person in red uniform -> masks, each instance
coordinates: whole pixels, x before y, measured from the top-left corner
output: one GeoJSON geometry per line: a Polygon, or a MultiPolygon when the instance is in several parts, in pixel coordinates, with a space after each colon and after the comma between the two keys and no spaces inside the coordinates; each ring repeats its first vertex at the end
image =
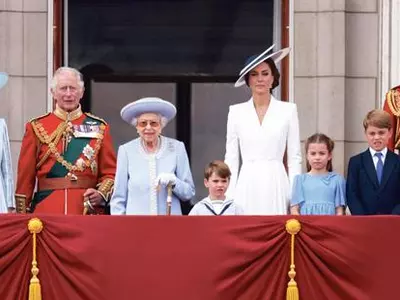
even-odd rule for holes
{"type": "Polygon", "coordinates": [[[28,211],[38,213],[67,214],[82,214],[87,213],[102,214],[110,199],[113,188],[116,169],[116,158],[110,134],[109,125],[102,119],[91,114],[82,112],[80,102],[84,92],[84,86],[81,73],[73,68],[61,67],[55,73],[51,85],[51,92],[56,102],[56,107],[54,111],[45,115],[30,120],[26,125],[19,158],[16,192],[17,207],[23,202],[28,211]],[[33,196],[35,186],[36,190],[33,196]]]}
{"type": "Polygon", "coordinates": [[[392,135],[389,141],[388,146],[389,149],[399,154],[400,144],[400,119],[399,121],[400,115],[400,85],[389,90],[386,94],[386,96],[383,109],[388,112],[391,116],[392,130],[393,130],[392,135]]]}

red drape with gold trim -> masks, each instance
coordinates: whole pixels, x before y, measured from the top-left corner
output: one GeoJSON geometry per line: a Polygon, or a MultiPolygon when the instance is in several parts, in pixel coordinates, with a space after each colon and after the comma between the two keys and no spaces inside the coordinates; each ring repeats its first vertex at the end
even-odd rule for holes
{"type": "MultiPolygon", "coordinates": [[[[291,217],[127,217],[93,216],[53,216],[37,215],[42,221],[45,229],[37,235],[38,246],[37,250],[39,273],[43,300],[64,299],[120,299],[183,299],[187,300],[240,299],[262,300],[285,299],[288,278],[290,251],[290,235],[286,233],[285,222],[291,217]]],[[[398,299],[398,280],[400,240],[397,230],[400,226],[400,218],[393,216],[375,217],[298,217],[303,228],[296,237],[295,248],[296,280],[298,284],[301,300],[354,300],[398,299]]],[[[32,240],[27,228],[30,215],[2,215],[0,219],[0,298],[6,300],[27,299],[32,256],[32,240]]]]}

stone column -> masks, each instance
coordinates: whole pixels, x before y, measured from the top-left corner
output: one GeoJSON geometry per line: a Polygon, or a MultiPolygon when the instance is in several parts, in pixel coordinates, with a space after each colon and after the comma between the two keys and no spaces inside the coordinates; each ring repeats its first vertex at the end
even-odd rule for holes
{"type": "Polygon", "coordinates": [[[381,101],[378,90],[379,70],[378,72],[379,52],[379,19],[378,0],[346,0],[346,73],[345,106],[345,161],[347,169],[347,163],[350,157],[366,149],[368,144],[365,141],[364,131],[362,122],[367,112],[380,106],[381,101]]]}
{"type": "Polygon", "coordinates": [[[46,113],[47,92],[47,0],[4,0],[0,2],[0,71],[7,72],[10,76],[9,82],[5,88],[0,91],[0,117],[5,118],[8,125],[13,163],[13,167],[15,175],[21,142],[24,132],[24,124],[30,119],[35,116],[46,113]]]}
{"type": "Polygon", "coordinates": [[[335,141],[335,146],[333,163],[336,171],[343,174],[345,166],[344,153],[345,127],[345,7],[345,1],[334,0],[328,1],[295,0],[294,5],[294,99],[298,106],[299,113],[301,138],[303,142],[309,136],[316,132],[325,133],[335,141]]]}

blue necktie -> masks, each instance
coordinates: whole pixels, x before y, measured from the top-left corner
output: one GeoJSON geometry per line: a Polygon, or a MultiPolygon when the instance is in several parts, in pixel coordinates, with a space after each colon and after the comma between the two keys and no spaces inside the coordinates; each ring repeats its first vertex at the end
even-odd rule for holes
{"type": "Polygon", "coordinates": [[[378,152],[374,155],[378,158],[377,167],[376,165],[376,169],[378,181],[380,184],[381,182],[383,172],[383,168],[382,153],[378,152]]]}

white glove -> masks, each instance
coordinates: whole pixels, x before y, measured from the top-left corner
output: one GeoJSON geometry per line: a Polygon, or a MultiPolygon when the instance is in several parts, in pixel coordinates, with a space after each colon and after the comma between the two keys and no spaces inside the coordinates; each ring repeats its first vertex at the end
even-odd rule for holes
{"type": "Polygon", "coordinates": [[[176,178],[175,174],[171,173],[163,173],[159,174],[156,180],[156,185],[158,185],[158,184],[165,187],[170,184],[171,185],[175,185],[176,183],[176,178]]]}

